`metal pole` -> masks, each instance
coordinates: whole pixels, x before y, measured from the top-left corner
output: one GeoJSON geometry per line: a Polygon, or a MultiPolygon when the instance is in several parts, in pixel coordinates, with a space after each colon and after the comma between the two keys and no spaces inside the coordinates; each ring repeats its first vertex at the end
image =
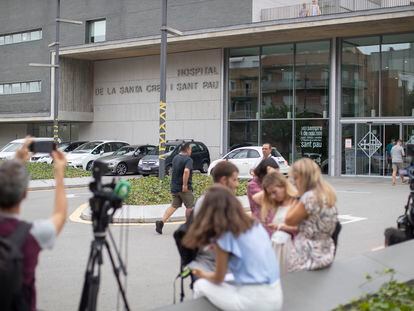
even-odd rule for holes
{"type": "Polygon", "coordinates": [[[58,112],[59,106],[60,74],[60,69],[59,64],[60,66],[59,56],[60,34],[60,21],[59,23],[60,15],[60,0],[57,0],[56,26],[56,34],[55,53],[54,82],[54,110],[53,135],[55,143],[58,143],[59,135],[58,112]]]}
{"type": "Polygon", "coordinates": [[[165,158],[164,158],[166,138],[166,77],[167,55],[167,0],[162,0],[162,8],[161,6],[162,14],[161,41],[160,64],[160,95],[159,118],[159,179],[163,178],[165,175],[165,158]]]}

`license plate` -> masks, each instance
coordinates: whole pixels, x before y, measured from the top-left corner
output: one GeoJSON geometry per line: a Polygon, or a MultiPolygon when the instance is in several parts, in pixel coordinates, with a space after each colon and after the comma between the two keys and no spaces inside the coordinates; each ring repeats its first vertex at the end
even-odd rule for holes
{"type": "Polygon", "coordinates": [[[141,168],[143,169],[142,170],[146,171],[150,171],[152,169],[150,167],[146,166],[145,166],[141,168]]]}

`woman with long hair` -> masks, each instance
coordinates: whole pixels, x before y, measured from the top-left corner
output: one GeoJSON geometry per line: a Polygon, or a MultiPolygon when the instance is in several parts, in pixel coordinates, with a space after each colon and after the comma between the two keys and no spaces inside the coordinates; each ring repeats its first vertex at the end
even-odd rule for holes
{"type": "Polygon", "coordinates": [[[261,217],[262,223],[268,230],[271,236],[272,245],[279,263],[280,270],[280,274],[283,275],[287,273],[287,261],[292,242],[292,237],[297,231],[297,226],[289,226],[285,224],[285,217],[289,208],[296,203],[297,192],[293,185],[283,175],[278,172],[272,172],[264,177],[262,184],[263,190],[254,196],[254,200],[261,205],[261,217]],[[269,220],[269,214],[274,216],[269,220]]]}
{"type": "Polygon", "coordinates": [[[282,294],[277,261],[266,232],[262,226],[246,215],[240,202],[230,191],[221,186],[213,186],[207,192],[200,209],[183,241],[184,245],[190,248],[197,248],[213,243],[216,255],[216,269],[212,273],[196,269],[192,270],[193,274],[199,279],[194,283],[194,298],[205,296],[218,308],[224,310],[280,310],[282,303],[282,294]],[[225,277],[228,270],[232,273],[234,280],[230,282],[224,282],[225,277]]]}
{"type": "Polygon", "coordinates": [[[299,202],[292,207],[288,212],[285,219],[285,223],[290,226],[298,226],[298,233],[295,237],[294,242],[289,258],[289,271],[306,270],[314,270],[323,268],[328,266],[333,262],[335,250],[334,242],[332,236],[338,221],[336,203],[336,195],[334,190],[327,182],[323,180],[319,166],[312,160],[308,158],[304,158],[295,162],[291,168],[291,176],[295,182],[300,198],[299,202]]]}

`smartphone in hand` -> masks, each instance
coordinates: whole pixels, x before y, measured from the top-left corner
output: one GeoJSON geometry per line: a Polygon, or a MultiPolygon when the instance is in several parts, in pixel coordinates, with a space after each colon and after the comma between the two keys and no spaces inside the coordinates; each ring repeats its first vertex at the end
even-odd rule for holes
{"type": "Polygon", "coordinates": [[[49,153],[49,155],[52,151],[56,150],[56,146],[55,142],[51,139],[52,140],[38,140],[34,139],[32,143],[29,146],[29,148],[30,152],[35,153],[49,153]]]}

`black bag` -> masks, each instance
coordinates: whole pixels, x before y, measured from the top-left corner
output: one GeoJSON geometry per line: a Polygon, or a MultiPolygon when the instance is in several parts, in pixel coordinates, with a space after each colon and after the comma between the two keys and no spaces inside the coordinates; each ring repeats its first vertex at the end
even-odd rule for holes
{"type": "Polygon", "coordinates": [[[5,311],[25,311],[30,309],[28,298],[24,293],[23,284],[23,255],[21,250],[24,243],[31,228],[31,224],[24,222],[20,222],[13,233],[7,237],[0,237],[0,310],[5,311]]]}
{"type": "Polygon", "coordinates": [[[334,257],[336,254],[336,253],[338,245],[338,241],[339,235],[341,231],[342,227],[341,223],[338,221],[336,224],[335,229],[332,235],[332,237],[334,244],[335,248],[334,253],[334,257]]]}
{"type": "MultiPolygon", "coordinates": [[[[174,297],[173,301],[175,305],[175,301],[176,296],[175,283],[178,278],[181,281],[180,286],[181,291],[180,296],[180,302],[184,302],[183,301],[185,297],[184,288],[184,279],[190,276],[192,277],[191,271],[188,269],[184,269],[188,264],[196,258],[199,249],[191,249],[186,247],[182,245],[182,241],[186,233],[188,232],[189,228],[193,221],[193,212],[192,212],[185,223],[179,226],[177,230],[174,232],[173,236],[181,259],[180,262],[180,271],[177,276],[174,282],[174,297]]],[[[192,289],[192,281],[190,286],[192,289]]]]}
{"type": "Polygon", "coordinates": [[[191,213],[191,214],[186,222],[178,227],[178,229],[174,232],[173,236],[175,240],[176,244],[181,260],[181,266],[184,267],[187,265],[196,258],[198,251],[197,249],[191,249],[186,247],[182,245],[182,241],[189,228],[193,221],[193,213],[191,213]]]}

